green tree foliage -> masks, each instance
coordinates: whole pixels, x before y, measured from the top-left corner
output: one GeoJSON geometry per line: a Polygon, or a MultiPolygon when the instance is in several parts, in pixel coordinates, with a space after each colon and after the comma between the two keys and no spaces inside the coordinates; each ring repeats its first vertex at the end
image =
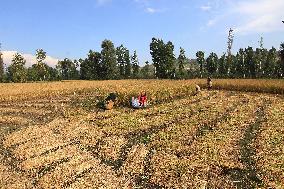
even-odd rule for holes
{"type": "Polygon", "coordinates": [[[3,79],[5,74],[5,81],[8,80],[15,82],[24,82],[28,80],[33,81],[43,80],[74,79],[79,78],[79,73],[77,69],[80,62],[80,79],[111,79],[142,78],[174,78],[177,70],[177,78],[190,78],[203,77],[209,75],[216,77],[245,78],[275,78],[284,76],[284,42],[280,46],[279,52],[273,47],[269,51],[263,47],[263,39],[261,40],[259,48],[253,49],[251,46],[245,49],[240,49],[236,55],[231,54],[232,41],[233,37],[229,35],[228,50],[228,54],[230,54],[230,62],[228,62],[229,55],[223,54],[219,60],[217,54],[212,52],[205,60],[204,52],[200,51],[196,53],[197,60],[187,60],[185,54],[185,50],[180,48],[179,58],[175,59],[174,50],[174,46],[170,41],[166,43],[160,39],[153,38],[150,47],[150,52],[152,56],[153,65],[149,65],[149,61],[145,62],[145,66],[140,69],[136,50],[130,58],[129,50],[122,45],[116,48],[110,40],[104,40],[101,46],[102,48],[101,53],[90,50],[85,60],[81,59],[72,61],[67,58],[58,62],[56,69],[48,66],[44,61],[46,57],[46,52],[41,49],[36,50],[36,58],[37,62],[28,69],[25,68],[25,59],[19,54],[14,54],[13,63],[7,68],[7,74],[4,73],[2,54],[0,52],[0,83],[3,79]]]}
{"type": "Polygon", "coordinates": [[[196,78],[201,77],[200,70],[200,66],[198,62],[196,61],[198,60],[188,60],[187,59],[188,63],[186,66],[186,71],[185,78],[196,78]]]}
{"type": "Polygon", "coordinates": [[[178,77],[180,78],[184,78],[185,76],[185,65],[187,61],[185,54],[185,50],[184,49],[180,47],[180,53],[178,59],[178,77]]]}
{"type": "Polygon", "coordinates": [[[119,69],[120,78],[123,78],[125,74],[125,68],[124,53],[124,49],[125,49],[122,44],[121,46],[117,47],[116,52],[117,58],[117,62],[119,69]]]}
{"type": "Polygon", "coordinates": [[[236,66],[235,77],[237,77],[246,78],[247,76],[245,61],[245,54],[244,49],[240,48],[242,49],[239,49],[239,51],[236,56],[236,66]]]}
{"type": "Polygon", "coordinates": [[[91,66],[89,64],[88,59],[82,60],[84,59],[80,59],[78,60],[80,64],[80,79],[85,80],[91,80],[92,78],[92,72],[90,70],[91,66]]]}
{"type": "MultiPolygon", "coordinates": [[[[102,72],[102,65],[101,63],[102,57],[100,52],[91,51],[90,49],[87,60],[89,67],[89,72],[91,72],[90,75],[91,75],[91,79],[101,79],[103,76],[101,70],[102,72]]],[[[76,68],[76,65],[75,66],[76,68]]]]}
{"type": "Polygon", "coordinates": [[[172,78],[175,71],[175,65],[174,65],[176,58],[175,60],[174,49],[174,45],[170,41],[165,44],[161,39],[152,38],[152,41],[150,45],[150,52],[152,56],[153,63],[155,67],[155,73],[156,77],[161,78],[172,78]]]}
{"type": "Polygon", "coordinates": [[[119,75],[117,65],[116,54],[116,50],[112,41],[108,40],[104,40],[102,43],[101,47],[102,47],[101,55],[102,67],[101,74],[102,72],[103,79],[117,79],[119,75]]]}
{"type": "Polygon", "coordinates": [[[126,56],[124,56],[125,62],[125,73],[124,78],[130,78],[132,73],[131,71],[132,69],[131,63],[129,50],[126,50],[124,55],[126,56]]]}
{"type": "Polygon", "coordinates": [[[212,52],[206,60],[206,68],[208,72],[210,75],[214,75],[216,73],[218,66],[218,58],[217,54],[212,52]]]}
{"type": "Polygon", "coordinates": [[[88,61],[90,68],[91,73],[92,71],[91,76],[91,78],[94,79],[99,79],[103,78],[102,71],[101,73],[102,69],[102,65],[101,63],[102,57],[100,52],[98,52],[90,51],[88,55],[88,61]]]}
{"type": "Polygon", "coordinates": [[[147,61],[146,60],[145,65],[141,70],[142,78],[146,78],[144,79],[150,78],[150,68],[149,61],[147,61]]]}
{"type": "Polygon", "coordinates": [[[196,54],[197,60],[198,65],[199,63],[200,69],[200,77],[203,78],[204,69],[205,59],[205,55],[203,51],[198,51],[196,54]]]}
{"type": "Polygon", "coordinates": [[[175,61],[176,61],[174,53],[174,45],[169,41],[165,46],[165,53],[166,57],[165,61],[166,67],[166,78],[173,78],[175,74],[175,61]]]}
{"type": "Polygon", "coordinates": [[[284,74],[284,44],[283,42],[280,46],[279,57],[280,55],[280,63],[281,75],[283,78],[284,74]]]}
{"type": "MultiPolygon", "coordinates": [[[[85,60],[79,59],[81,69],[80,70],[80,75],[81,79],[92,80],[101,79],[104,77],[102,72],[101,55],[99,52],[97,52],[90,50],[87,56],[88,56],[85,60]]],[[[78,65],[76,66],[75,62],[74,64],[76,68],[78,65]]]]}
{"type": "Polygon", "coordinates": [[[3,82],[4,80],[4,73],[5,75],[4,70],[4,61],[3,60],[1,50],[0,52],[0,82],[3,82]]]}
{"type": "Polygon", "coordinates": [[[8,77],[10,81],[15,82],[26,82],[27,80],[27,71],[25,67],[26,61],[22,55],[18,53],[17,53],[13,56],[12,63],[8,68],[8,77]]]}
{"type": "MultiPolygon", "coordinates": [[[[64,79],[65,80],[77,79],[78,75],[78,71],[76,70],[76,66],[74,62],[71,60],[67,58],[63,59],[65,60],[59,61],[58,62],[58,63],[56,67],[59,73],[60,78],[64,79]]],[[[52,71],[51,69],[50,71],[52,71]]]]}
{"type": "Polygon", "coordinates": [[[131,66],[130,59],[129,50],[122,45],[118,47],[117,46],[116,53],[117,57],[117,61],[118,65],[120,78],[129,78],[131,75],[131,66]]]}
{"type": "Polygon", "coordinates": [[[139,67],[140,69],[139,64],[137,53],[135,50],[134,53],[132,57],[131,56],[131,61],[132,65],[133,73],[132,77],[134,78],[138,78],[139,74],[139,67]]]}
{"type": "Polygon", "coordinates": [[[38,76],[37,71],[35,68],[35,64],[33,65],[32,66],[32,67],[27,68],[27,73],[28,81],[37,81],[38,80],[38,76]]]}
{"type": "Polygon", "coordinates": [[[256,77],[261,77],[262,73],[263,66],[262,63],[263,65],[262,59],[263,61],[263,50],[259,48],[256,48],[255,54],[255,58],[253,59],[255,59],[256,69],[256,77]]]}
{"type": "MultiPolygon", "coordinates": [[[[232,53],[231,58],[231,63],[230,65],[226,64],[225,67],[227,69],[227,73],[224,77],[227,77],[232,78],[237,77],[237,78],[241,76],[237,74],[238,64],[237,66],[238,62],[238,58],[237,60],[238,56],[237,58],[238,52],[237,55],[233,55],[232,53]]],[[[222,77],[224,76],[220,76],[222,77]]]]}
{"type": "MultiPolygon", "coordinates": [[[[52,67],[49,67],[48,65],[47,69],[49,74],[49,80],[52,81],[57,81],[61,79],[60,77],[61,77],[57,69],[52,67]]],[[[78,79],[78,74],[77,76],[78,79]]],[[[76,72],[78,73],[78,71],[76,72]]]]}
{"type": "Polygon", "coordinates": [[[49,71],[48,73],[49,68],[45,62],[44,64],[44,61],[46,57],[46,52],[42,49],[37,49],[36,52],[36,59],[37,63],[33,65],[32,66],[34,70],[35,68],[36,75],[34,77],[35,80],[46,81],[44,80],[49,80],[49,71]]]}
{"type": "Polygon", "coordinates": [[[163,64],[162,59],[162,52],[164,44],[163,40],[158,39],[154,38],[152,38],[152,41],[150,45],[150,53],[152,57],[154,68],[155,66],[155,73],[156,77],[161,78],[163,77],[163,73],[162,73],[164,69],[164,65],[161,64],[163,64]]]}
{"type": "Polygon", "coordinates": [[[245,59],[246,75],[247,75],[251,78],[255,78],[256,76],[256,65],[254,55],[254,51],[252,47],[249,47],[245,49],[245,59]]]}
{"type": "Polygon", "coordinates": [[[263,38],[262,36],[259,42],[259,48],[256,48],[255,55],[255,59],[254,57],[255,61],[256,71],[256,77],[259,78],[263,77],[265,76],[264,71],[264,63],[265,63],[268,52],[263,46],[263,38]]]}
{"type": "MultiPolygon", "coordinates": [[[[219,76],[224,77],[226,76],[228,71],[228,66],[226,65],[228,65],[226,60],[226,56],[224,53],[220,58],[218,64],[218,70],[219,76]]],[[[233,71],[233,70],[234,69],[230,70],[233,71]]]]}
{"type": "Polygon", "coordinates": [[[264,63],[264,72],[266,77],[276,77],[277,75],[277,51],[273,46],[268,52],[266,59],[264,63]]]}

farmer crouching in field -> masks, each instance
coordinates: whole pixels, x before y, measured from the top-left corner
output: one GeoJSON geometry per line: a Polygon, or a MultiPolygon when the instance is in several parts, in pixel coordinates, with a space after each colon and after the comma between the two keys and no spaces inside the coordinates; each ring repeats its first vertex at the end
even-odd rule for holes
{"type": "Polygon", "coordinates": [[[110,110],[113,109],[114,104],[115,105],[117,98],[117,94],[113,93],[110,93],[106,99],[105,100],[104,107],[106,110],[110,110]]]}
{"type": "Polygon", "coordinates": [[[142,91],[138,97],[139,98],[132,97],[131,104],[133,108],[142,108],[147,106],[147,95],[145,91],[142,91]]]}
{"type": "Polygon", "coordinates": [[[199,94],[201,91],[201,89],[199,85],[196,85],[195,87],[196,91],[195,89],[195,95],[199,94]]]}
{"type": "Polygon", "coordinates": [[[211,90],[213,85],[212,80],[209,76],[208,78],[207,81],[207,86],[208,90],[211,90]]]}

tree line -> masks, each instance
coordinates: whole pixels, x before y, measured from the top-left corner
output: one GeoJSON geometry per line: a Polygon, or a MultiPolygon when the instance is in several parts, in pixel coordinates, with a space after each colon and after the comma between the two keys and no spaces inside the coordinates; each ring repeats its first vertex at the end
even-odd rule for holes
{"type": "MultiPolygon", "coordinates": [[[[161,39],[153,38],[150,44],[150,53],[152,57],[152,65],[147,60],[144,66],[140,66],[138,56],[136,51],[131,55],[129,50],[123,45],[115,47],[112,41],[108,40],[104,40],[101,45],[101,52],[90,50],[85,59],[73,60],[66,58],[58,62],[55,68],[48,66],[45,61],[46,57],[46,52],[42,49],[37,49],[35,55],[37,62],[27,69],[26,65],[26,61],[22,55],[17,53],[13,56],[12,63],[5,70],[2,54],[0,51],[0,82],[17,82],[40,81],[71,80],[98,80],[121,79],[137,79],[141,78],[146,79],[150,78],[169,79],[182,79],[212,77],[217,78],[284,78],[284,42],[280,46],[279,51],[273,47],[269,49],[264,48],[262,42],[256,50],[251,47],[241,48],[235,55],[230,53],[230,49],[225,53],[219,57],[216,53],[212,52],[206,57],[204,51],[197,51],[195,59],[190,59],[186,57],[184,48],[180,47],[177,58],[174,53],[174,45],[171,41],[165,42],[161,39]]],[[[231,49],[231,42],[229,46],[231,49]]]]}
{"type": "Polygon", "coordinates": [[[39,50],[36,50],[36,63],[31,66],[32,67],[27,68],[26,65],[26,61],[23,56],[19,53],[15,53],[12,59],[12,63],[6,68],[6,71],[4,68],[4,64],[2,54],[0,51],[0,82],[17,82],[38,81],[45,81],[58,80],[58,72],[56,68],[53,68],[47,65],[44,61],[46,58],[46,52],[41,49],[37,49],[39,50]]]}
{"type": "Polygon", "coordinates": [[[196,54],[196,60],[190,61],[185,55],[185,50],[181,46],[179,56],[175,58],[173,45],[170,41],[166,43],[159,39],[153,38],[150,47],[150,52],[152,56],[153,65],[155,66],[155,76],[158,78],[177,79],[213,77],[216,78],[284,78],[284,43],[280,44],[280,49],[278,50],[273,47],[269,49],[264,48],[262,42],[258,48],[254,49],[252,47],[240,48],[236,55],[230,53],[231,48],[232,39],[229,35],[228,49],[228,53],[223,53],[219,58],[216,53],[212,52],[206,57],[204,51],[198,51],[196,54]]]}

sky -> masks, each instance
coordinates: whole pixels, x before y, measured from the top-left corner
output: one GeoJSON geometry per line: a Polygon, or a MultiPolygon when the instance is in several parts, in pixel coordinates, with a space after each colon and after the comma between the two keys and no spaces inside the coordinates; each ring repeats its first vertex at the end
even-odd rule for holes
{"type": "Polygon", "coordinates": [[[233,53],[250,45],[255,48],[259,46],[260,37],[264,38],[264,47],[269,49],[273,46],[278,49],[281,42],[284,42],[284,24],[280,21],[284,20],[284,0],[0,0],[0,37],[1,49],[4,56],[4,62],[9,65],[15,51],[23,54],[27,61],[27,67],[35,62],[34,56],[36,49],[41,48],[45,50],[48,56],[46,62],[52,66],[56,65],[57,61],[66,58],[74,59],[85,58],[89,50],[101,51],[101,42],[105,39],[112,40],[116,47],[122,44],[128,48],[132,54],[136,49],[141,66],[147,60],[151,61],[150,49],[149,45],[153,37],[162,39],[166,42],[171,40],[174,44],[176,57],[178,57],[180,47],[185,49],[187,58],[195,58],[195,53],[199,50],[205,51],[207,57],[210,52],[215,52],[219,55],[226,51],[228,31],[231,27],[234,31],[233,53]]]}

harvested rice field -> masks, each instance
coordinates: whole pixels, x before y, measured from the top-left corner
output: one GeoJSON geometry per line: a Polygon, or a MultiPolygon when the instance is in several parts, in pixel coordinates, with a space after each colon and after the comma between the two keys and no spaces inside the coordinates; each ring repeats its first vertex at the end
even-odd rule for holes
{"type": "Polygon", "coordinates": [[[261,81],[266,83],[264,92],[269,92],[268,88],[273,85],[273,94],[263,93],[260,85],[256,92],[249,92],[247,81],[242,80],[240,85],[234,79],[236,86],[230,91],[222,81],[217,81],[213,90],[202,89],[201,93],[194,95],[195,83],[204,86],[205,80],[185,80],[181,81],[157,80],[130,80],[128,81],[75,81],[47,83],[15,84],[0,84],[0,188],[6,189],[55,188],[101,188],[112,189],[123,188],[127,189],[178,188],[271,188],[280,189],[284,188],[284,97],[281,91],[284,87],[284,81],[270,81],[275,84],[269,85],[268,81],[261,81]],[[145,89],[149,97],[149,107],[142,109],[133,109],[129,107],[128,102],[131,96],[138,94],[141,89],[145,89]],[[112,90],[118,93],[118,103],[114,109],[107,111],[100,109],[97,104],[112,90]],[[246,86],[244,91],[240,90],[242,86],[246,86]]]}

